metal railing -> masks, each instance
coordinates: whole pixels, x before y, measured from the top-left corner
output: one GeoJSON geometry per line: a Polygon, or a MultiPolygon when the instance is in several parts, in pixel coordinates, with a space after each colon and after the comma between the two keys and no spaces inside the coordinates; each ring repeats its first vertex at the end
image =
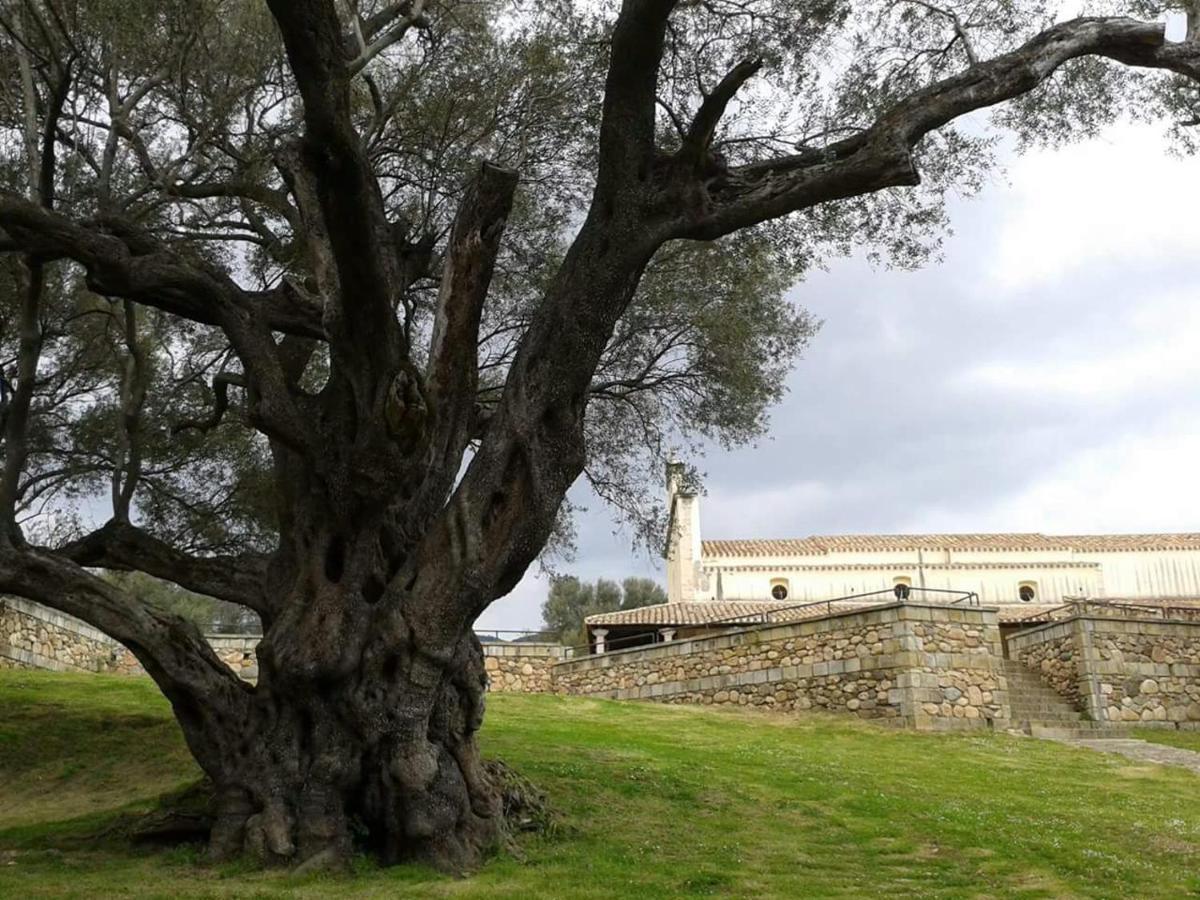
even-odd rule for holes
{"type": "Polygon", "coordinates": [[[720,626],[731,624],[768,624],[793,621],[813,616],[778,618],[780,614],[794,611],[812,609],[825,606],[827,615],[833,614],[833,604],[857,604],[866,607],[909,600],[912,593],[952,595],[956,598],[946,605],[956,605],[964,602],[969,606],[979,606],[979,599],[977,593],[952,590],[897,585],[893,588],[798,604],[712,621],[697,627],[720,626]],[[859,602],[876,598],[864,605],[859,602]]]}
{"type": "MultiPolygon", "coordinates": [[[[647,626],[650,630],[603,639],[604,652],[625,648],[662,643],[660,630],[684,627],[689,629],[720,630],[742,627],[750,628],[776,624],[786,624],[841,612],[852,612],[912,599],[912,593],[948,595],[954,598],[943,605],[952,606],[963,604],[972,607],[980,606],[979,595],[974,592],[898,585],[893,588],[844,596],[745,613],[701,623],[664,623],[654,626],[647,626]],[[796,612],[814,610],[812,615],[787,615],[796,612]],[[836,604],[841,604],[843,608],[835,609],[836,604]]],[[[568,655],[574,657],[592,655],[595,641],[584,645],[567,647],[568,655]]],[[[762,603],[770,601],[742,601],[752,603],[762,603]]]]}
{"type": "Polygon", "coordinates": [[[555,642],[553,636],[547,629],[531,630],[496,629],[477,629],[473,630],[480,642],[519,642],[523,639],[530,640],[543,637],[546,642],[555,642]]]}
{"type": "Polygon", "coordinates": [[[1134,603],[1122,600],[1110,600],[1099,598],[1087,598],[1065,597],[1063,604],[1023,617],[1016,621],[1021,623],[1032,622],[1057,621],[1079,615],[1118,616],[1136,616],[1165,619],[1200,620],[1200,607],[1165,604],[1154,604],[1134,603]]]}

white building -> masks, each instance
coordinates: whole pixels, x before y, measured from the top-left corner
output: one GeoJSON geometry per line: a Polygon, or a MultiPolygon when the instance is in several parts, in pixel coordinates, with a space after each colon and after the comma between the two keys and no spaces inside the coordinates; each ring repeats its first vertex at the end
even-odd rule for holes
{"type": "Polygon", "coordinates": [[[987,606],[1015,606],[1029,612],[1040,606],[1061,604],[1067,596],[1161,603],[1175,599],[1200,597],[1200,534],[1073,535],[1013,534],[834,535],[786,539],[702,540],[698,495],[681,489],[679,469],[667,468],[670,513],[666,551],[669,601],[785,601],[796,604],[893,589],[899,583],[919,588],[972,592],[987,606]]]}
{"type": "Polygon", "coordinates": [[[682,467],[672,464],[666,472],[670,514],[664,554],[667,560],[668,603],[594,615],[585,620],[595,653],[711,633],[716,630],[795,620],[853,610],[864,604],[887,602],[904,591],[914,599],[997,607],[1002,634],[1008,634],[1049,618],[1068,598],[1112,601],[1160,607],[1196,607],[1200,600],[1200,534],[1048,535],[1039,533],[987,534],[838,535],[785,539],[702,540],[698,495],[683,488],[682,467]]]}

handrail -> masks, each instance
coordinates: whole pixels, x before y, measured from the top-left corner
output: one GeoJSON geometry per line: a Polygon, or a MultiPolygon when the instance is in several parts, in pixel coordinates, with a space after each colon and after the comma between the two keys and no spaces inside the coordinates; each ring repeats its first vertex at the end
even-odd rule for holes
{"type": "Polygon", "coordinates": [[[507,640],[500,635],[514,635],[518,637],[542,636],[544,635],[548,637],[547,642],[555,642],[548,634],[547,629],[529,630],[499,629],[481,629],[475,628],[474,632],[476,636],[481,639],[492,637],[497,641],[502,641],[507,640]]]}
{"type": "Polygon", "coordinates": [[[1141,604],[1103,598],[1065,597],[1066,602],[1051,608],[1027,615],[1017,621],[1022,623],[1043,620],[1053,621],[1073,615],[1085,615],[1091,612],[1100,616],[1115,611],[1125,611],[1138,613],[1158,618],[1200,618],[1200,608],[1194,607],[1157,604],[1141,604]]]}
{"type": "Polygon", "coordinates": [[[892,599],[881,599],[879,603],[903,601],[913,592],[951,594],[957,597],[950,605],[955,605],[965,600],[972,606],[978,606],[978,595],[973,592],[968,592],[945,589],[904,586],[907,590],[902,592],[894,588],[849,595],[804,603],[710,621],[698,627],[705,627],[724,624],[741,624],[750,618],[759,617],[762,623],[770,623],[776,614],[826,605],[832,613],[832,604],[859,600],[887,595],[892,599]]]}

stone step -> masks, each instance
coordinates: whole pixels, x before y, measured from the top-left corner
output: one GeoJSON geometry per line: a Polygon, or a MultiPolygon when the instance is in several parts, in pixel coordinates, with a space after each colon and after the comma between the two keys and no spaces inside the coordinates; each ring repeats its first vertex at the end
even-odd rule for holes
{"type": "Polygon", "coordinates": [[[1070,707],[1070,701],[1065,697],[1061,697],[1056,694],[1027,694],[1023,691],[1008,691],[1008,699],[1014,703],[1039,703],[1045,706],[1066,707],[1070,707]]]}
{"type": "Polygon", "coordinates": [[[1082,738],[1090,740],[1118,740],[1129,737],[1127,734],[1115,729],[1107,729],[1099,723],[1087,722],[1068,727],[1053,725],[1030,724],[1026,731],[1030,736],[1039,738],[1062,739],[1082,738]]]}
{"type": "MultiPolygon", "coordinates": [[[[1080,717],[1068,721],[1071,727],[1091,729],[1109,730],[1113,730],[1113,726],[1108,723],[1097,722],[1080,717]]],[[[1025,726],[1045,724],[1061,724],[1056,721],[1037,718],[1030,718],[1014,716],[1011,721],[1018,722],[1025,726]]]]}
{"type": "Polygon", "coordinates": [[[1044,709],[1012,709],[1013,718],[1018,719],[1037,722],[1052,719],[1056,721],[1078,722],[1085,721],[1084,716],[1074,712],[1048,712],[1044,709]]]}
{"type": "Polygon", "coordinates": [[[1071,704],[1060,700],[1055,701],[1050,699],[1042,700],[1036,700],[1028,698],[1010,696],[1010,705],[1014,708],[1047,709],[1052,710],[1066,710],[1077,711],[1071,704]]]}
{"type": "Polygon", "coordinates": [[[1009,686],[1014,687],[1028,688],[1034,690],[1046,690],[1055,691],[1052,687],[1044,681],[1035,677],[1026,678],[1018,678],[1008,675],[1006,679],[1009,686]]]}
{"type": "Polygon", "coordinates": [[[1042,684],[1032,685],[1027,685],[1015,683],[1010,681],[1008,685],[1009,690],[1017,693],[1044,696],[1055,696],[1064,699],[1060,693],[1049,687],[1042,684]]]}
{"type": "Polygon", "coordinates": [[[1026,682],[1010,678],[1006,680],[1010,689],[1014,689],[1034,691],[1046,691],[1057,694],[1058,691],[1041,681],[1034,681],[1026,682]]]}

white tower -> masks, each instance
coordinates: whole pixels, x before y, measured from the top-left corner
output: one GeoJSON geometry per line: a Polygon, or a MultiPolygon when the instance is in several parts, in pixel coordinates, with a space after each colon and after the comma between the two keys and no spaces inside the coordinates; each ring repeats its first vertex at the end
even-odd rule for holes
{"type": "Polygon", "coordinates": [[[668,602],[699,600],[701,552],[699,509],[699,499],[695,493],[683,489],[684,465],[678,462],[669,462],[666,467],[666,475],[669,512],[667,539],[664,554],[667,561],[668,602]]]}

